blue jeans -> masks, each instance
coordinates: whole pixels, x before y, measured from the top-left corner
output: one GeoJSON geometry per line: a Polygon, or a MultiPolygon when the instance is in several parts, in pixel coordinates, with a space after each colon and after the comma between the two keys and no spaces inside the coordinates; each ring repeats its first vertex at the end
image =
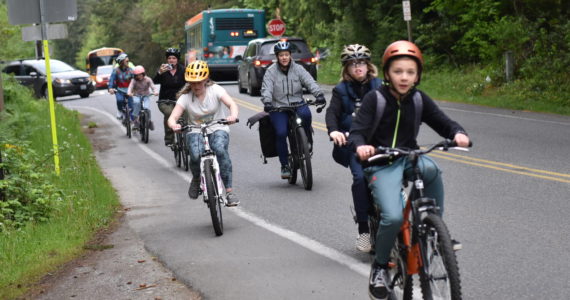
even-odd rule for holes
{"type": "MultiPolygon", "coordinates": [[[[229,142],[229,134],[222,130],[218,130],[208,135],[208,138],[210,146],[217,158],[223,183],[226,189],[231,188],[232,186],[232,164],[228,150],[229,142]]],[[[199,178],[200,174],[200,165],[201,155],[204,151],[204,143],[202,135],[199,133],[188,133],[186,137],[190,155],[190,167],[193,178],[199,178]]]]}
{"type": "Polygon", "coordinates": [[[127,99],[130,110],[130,112],[131,121],[135,120],[134,119],[133,110],[133,98],[128,96],[127,95],[126,93],[119,91],[121,90],[116,90],[115,94],[117,106],[118,111],[122,113],[124,109],[124,106],[126,102],[125,99],[127,99]]]}
{"type": "MultiPolygon", "coordinates": [[[[289,113],[285,112],[271,112],[270,115],[271,122],[275,130],[276,138],[276,147],[279,158],[281,165],[288,165],[288,148],[287,141],[289,122],[289,113]]],[[[304,105],[297,108],[297,113],[302,120],[302,124],[306,132],[307,137],[309,142],[313,141],[312,140],[312,134],[311,127],[312,117],[311,112],[308,105],[304,105]]]]}
{"type": "MultiPolygon", "coordinates": [[[[375,166],[364,169],[365,176],[367,177],[374,202],[381,209],[381,218],[376,239],[376,262],[380,264],[387,264],[389,260],[389,255],[394,244],[403,221],[403,211],[404,205],[401,196],[401,189],[403,181],[411,179],[413,172],[411,165],[406,158],[400,158],[391,164],[383,166],[375,166]]],[[[424,183],[424,192],[426,197],[434,198],[440,209],[440,214],[443,214],[444,193],[441,172],[436,163],[430,158],[426,156],[422,156],[419,160],[418,165],[422,174],[424,183]]]]}
{"type": "Polygon", "coordinates": [[[355,155],[351,155],[350,162],[349,166],[353,177],[353,180],[351,188],[352,192],[352,196],[356,214],[356,222],[368,222],[368,212],[370,205],[370,193],[368,189],[366,180],[362,166],[359,162],[355,155]]]}
{"type": "Polygon", "coordinates": [[[150,96],[148,95],[136,96],[136,95],[132,97],[133,108],[133,112],[132,113],[135,118],[139,115],[141,110],[141,106],[146,109],[148,110],[148,117],[149,121],[151,119],[150,114],[150,108],[149,110],[150,104],[150,96]]]}

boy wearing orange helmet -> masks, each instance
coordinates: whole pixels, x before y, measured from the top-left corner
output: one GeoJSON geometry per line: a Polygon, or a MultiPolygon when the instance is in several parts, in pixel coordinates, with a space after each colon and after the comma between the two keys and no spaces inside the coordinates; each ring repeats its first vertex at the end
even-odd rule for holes
{"type": "MultiPolygon", "coordinates": [[[[374,154],[375,147],[380,146],[418,149],[417,138],[420,123],[424,122],[443,137],[454,140],[461,147],[468,147],[469,138],[462,127],[446,115],[428,95],[416,89],[420,82],[423,69],[423,57],[419,48],[413,43],[406,41],[398,41],[389,45],[384,52],[383,63],[384,85],[377,90],[385,100],[385,107],[381,116],[376,115],[379,98],[376,92],[367,94],[364,98],[361,107],[352,123],[349,139],[361,161],[365,161],[374,154]],[[413,99],[416,92],[421,96],[422,108],[418,111],[413,99]],[[376,118],[380,118],[377,127],[373,129],[376,118]]],[[[382,165],[365,166],[364,173],[368,181],[375,203],[381,210],[381,219],[376,240],[382,242],[376,243],[375,260],[371,269],[369,284],[369,294],[372,299],[385,299],[389,293],[389,278],[387,272],[390,253],[403,220],[403,207],[401,199],[401,183],[406,177],[406,170],[410,167],[404,157],[391,162],[386,162],[382,165]]],[[[442,215],[444,199],[443,184],[440,170],[433,160],[426,156],[422,156],[419,163],[424,178],[426,197],[435,198],[442,215]]]]}

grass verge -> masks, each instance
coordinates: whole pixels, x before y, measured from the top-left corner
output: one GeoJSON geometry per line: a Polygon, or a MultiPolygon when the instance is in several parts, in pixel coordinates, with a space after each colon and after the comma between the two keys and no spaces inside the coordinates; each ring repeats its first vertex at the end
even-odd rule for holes
{"type": "MultiPolygon", "coordinates": [[[[119,206],[118,196],[108,180],[103,175],[94,157],[90,143],[81,130],[79,113],[67,110],[62,106],[56,104],[56,115],[60,153],[60,177],[54,174],[53,156],[48,103],[44,101],[38,101],[32,98],[29,92],[21,92],[13,93],[8,90],[6,102],[6,112],[3,112],[0,119],[0,143],[5,143],[1,139],[11,139],[11,143],[20,143],[23,150],[32,149],[41,155],[36,172],[49,173],[48,180],[62,192],[62,197],[49,221],[30,223],[22,228],[0,234],[0,299],[13,299],[22,295],[42,277],[62,264],[78,256],[84,252],[83,246],[94,237],[95,233],[110,224],[119,206]]],[[[12,88],[8,82],[5,91],[12,88]]]]}

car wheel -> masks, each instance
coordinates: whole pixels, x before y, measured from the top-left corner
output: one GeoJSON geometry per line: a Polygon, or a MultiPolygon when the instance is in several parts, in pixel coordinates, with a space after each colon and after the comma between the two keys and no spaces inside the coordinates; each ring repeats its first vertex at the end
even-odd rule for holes
{"type": "Polygon", "coordinates": [[[238,89],[239,93],[244,93],[246,92],[246,88],[243,88],[242,86],[241,75],[240,77],[238,72],[238,89]]]}
{"type": "Polygon", "coordinates": [[[89,97],[90,93],[86,92],[87,93],[81,93],[79,94],[81,98],[85,98],[89,97]]]}
{"type": "Polygon", "coordinates": [[[259,92],[252,86],[252,83],[251,76],[248,77],[248,82],[247,91],[250,96],[257,96],[259,92]]]}

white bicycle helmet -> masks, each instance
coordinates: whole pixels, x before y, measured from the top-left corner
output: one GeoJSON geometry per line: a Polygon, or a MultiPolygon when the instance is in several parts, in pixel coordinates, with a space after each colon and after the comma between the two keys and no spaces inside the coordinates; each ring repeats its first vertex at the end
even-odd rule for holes
{"type": "Polygon", "coordinates": [[[371,57],[371,52],[366,46],[358,44],[350,44],[352,45],[345,46],[341,53],[341,62],[344,63],[349,61],[350,60],[363,59],[367,59],[368,61],[371,57]]]}

